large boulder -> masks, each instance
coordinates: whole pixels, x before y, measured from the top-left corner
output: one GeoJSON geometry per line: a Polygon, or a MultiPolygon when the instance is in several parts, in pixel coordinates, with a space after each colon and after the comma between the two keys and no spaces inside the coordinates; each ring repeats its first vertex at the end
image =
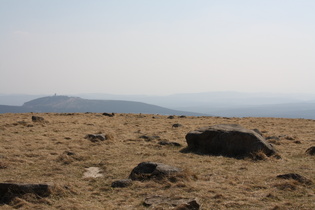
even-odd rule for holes
{"type": "Polygon", "coordinates": [[[187,150],[206,154],[221,155],[236,157],[241,157],[250,156],[256,153],[262,152],[268,156],[275,154],[276,152],[272,145],[267,142],[262,136],[253,130],[246,129],[239,125],[233,124],[219,124],[221,125],[216,125],[199,129],[194,131],[189,132],[186,136],[186,139],[188,146],[187,150]]]}

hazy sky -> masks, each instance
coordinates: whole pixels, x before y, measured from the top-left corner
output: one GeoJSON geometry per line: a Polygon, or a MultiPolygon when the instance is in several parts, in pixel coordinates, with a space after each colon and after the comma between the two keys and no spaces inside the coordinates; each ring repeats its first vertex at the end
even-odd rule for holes
{"type": "Polygon", "coordinates": [[[315,0],[138,0],[0,0],[0,93],[53,94],[102,93],[164,95],[178,93],[218,91],[275,92],[315,92],[315,0]]]}

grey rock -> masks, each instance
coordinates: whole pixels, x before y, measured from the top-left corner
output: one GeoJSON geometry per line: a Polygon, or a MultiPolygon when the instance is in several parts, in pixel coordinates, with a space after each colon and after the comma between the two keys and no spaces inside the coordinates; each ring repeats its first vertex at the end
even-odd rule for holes
{"type": "Polygon", "coordinates": [[[44,122],[44,118],[39,116],[32,116],[32,121],[35,122],[44,122]]]}
{"type": "Polygon", "coordinates": [[[110,117],[114,117],[115,115],[115,113],[103,113],[102,115],[110,117]]]}
{"type": "Polygon", "coordinates": [[[170,178],[170,177],[178,175],[182,172],[182,169],[175,167],[163,164],[164,163],[148,162],[142,162],[132,170],[129,176],[129,179],[142,181],[156,178],[157,179],[162,179],[166,177],[170,178]]]}
{"type": "Polygon", "coordinates": [[[293,179],[303,184],[307,184],[309,185],[313,183],[312,181],[306,178],[305,177],[295,173],[290,173],[286,174],[278,175],[277,178],[286,179],[293,179]]]}
{"type": "Polygon", "coordinates": [[[174,124],[171,126],[174,128],[182,127],[182,125],[178,123],[174,124]]]}
{"type": "Polygon", "coordinates": [[[85,137],[85,139],[87,139],[93,142],[103,141],[107,139],[106,138],[104,134],[87,134],[85,137]]]}
{"type": "Polygon", "coordinates": [[[167,207],[172,207],[179,210],[179,209],[192,210],[198,210],[200,207],[200,205],[196,199],[187,198],[179,197],[170,197],[156,196],[152,196],[146,198],[143,203],[144,206],[151,206],[156,208],[160,207],[162,208],[166,206],[167,207]]]}
{"type": "Polygon", "coordinates": [[[132,180],[130,179],[120,179],[122,180],[117,180],[112,183],[111,186],[113,188],[122,188],[127,187],[132,185],[132,180]]]}
{"type": "Polygon", "coordinates": [[[179,147],[182,145],[176,142],[172,142],[165,140],[161,140],[163,141],[159,141],[158,144],[162,145],[173,146],[179,147]]]}
{"type": "Polygon", "coordinates": [[[0,203],[9,203],[13,198],[29,193],[31,193],[41,197],[46,197],[50,195],[52,186],[51,184],[30,184],[12,183],[0,183],[0,203]]]}
{"type": "Polygon", "coordinates": [[[306,150],[306,154],[313,155],[315,155],[315,146],[313,146],[311,147],[306,150]]]}
{"type": "Polygon", "coordinates": [[[142,135],[138,137],[141,138],[147,141],[151,141],[156,139],[160,139],[160,136],[155,135],[149,136],[151,135],[142,135]]]}
{"type": "Polygon", "coordinates": [[[280,140],[280,138],[276,136],[269,136],[264,139],[268,140],[280,140]]]}
{"type": "Polygon", "coordinates": [[[216,125],[199,129],[194,131],[189,132],[186,136],[186,141],[188,145],[187,150],[206,154],[219,155],[224,155],[234,157],[238,157],[251,156],[251,154],[259,152],[263,152],[268,156],[275,154],[276,152],[272,145],[267,142],[263,137],[254,131],[244,128],[239,125],[233,124],[219,124],[221,125],[216,125]]]}

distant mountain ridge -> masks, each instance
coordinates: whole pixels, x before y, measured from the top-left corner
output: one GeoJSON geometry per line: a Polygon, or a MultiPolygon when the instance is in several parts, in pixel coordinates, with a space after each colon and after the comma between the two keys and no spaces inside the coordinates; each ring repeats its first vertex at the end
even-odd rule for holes
{"type": "Polygon", "coordinates": [[[93,94],[81,94],[62,100],[62,96],[57,96],[62,102],[58,102],[58,98],[49,98],[54,100],[52,105],[46,97],[30,95],[0,95],[0,113],[11,112],[15,113],[28,112],[36,112],[32,110],[40,112],[93,112],[93,110],[100,112],[115,112],[144,113],[176,113],[180,110],[186,113],[182,115],[205,115],[225,117],[267,117],[290,118],[296,118],[315,119],[315,94],[307,93],[303,94],[295,93],[278,94],[276,93],[253,93],[231,92],[207,92],[203,93],[186,93],[163,96],[129,95],[93,94]],[[144,104],[150,105],[155,107],[147,108],[144,104]],[[102,104],[96,101],[107,101],[102,104]],[[37,106],[31,103],[33,100],[37,106]],[[85,103],[88,98],[88,105],[85,103]],[[138,107],[139,109],[132,108],[130,107],[138,107]],[[158,108],[168,109],[162,110],[158,108]],[[104,109],[105,106],[109,109],[104,109]],[[141,106],[142,110],[139,110],[141,106]]]}
{"type": "Polygon", "coordinates": [[[114,100],[95,100],[83,99],[79,97],[59,96],[48,96],[35,99],[25,103],[21,106],[14,106],[0,105],[0,113],[7,113],[40,112],[72,113],[87,112],[93,112],[100,113],[104,112],[125,113],[136,113],[151,114],[174,115],[184,115],[197,116],[204,115],[200,113],[188,112],[175,110],[162,107],[145,103],[132,101],[114,100]]]}
{"type": "Polygon", "coordinates": [[[309,93],[257,93],[235,92],[214,92],[192,93],[186,93],[170,95],[166,96],[122,95],[98,94],[83,94],[81,95],[87,98],[93,97],[95,98],[122,99],[134,100],[157,105],[177,110],[193,112],[204,113],[212,116],[231,117],[267,117],[290,118],[296,118],[315,119],[315,94],[309,93]]]}

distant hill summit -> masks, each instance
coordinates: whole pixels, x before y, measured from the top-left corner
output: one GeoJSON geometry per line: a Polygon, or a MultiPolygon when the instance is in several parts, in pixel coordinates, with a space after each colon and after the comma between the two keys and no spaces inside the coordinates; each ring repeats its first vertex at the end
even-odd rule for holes
{"type": "Polygon", "coordinates": [[[32,100],[23,104],[22,106],[10,106],[0,105],[0,113],[6,113],[10,112],[12,113],[35,112],[45,112],[68,113],[93,112],[100,113],[104,112],[127,113],[136,113],[151,114],[174,115],[179,115],[198,116],[205,115],[200,113],[180,111],[140,102],[117,100],[93,100],[83,99],[79,97],[59,96],[49,96],[32,100]]]}

